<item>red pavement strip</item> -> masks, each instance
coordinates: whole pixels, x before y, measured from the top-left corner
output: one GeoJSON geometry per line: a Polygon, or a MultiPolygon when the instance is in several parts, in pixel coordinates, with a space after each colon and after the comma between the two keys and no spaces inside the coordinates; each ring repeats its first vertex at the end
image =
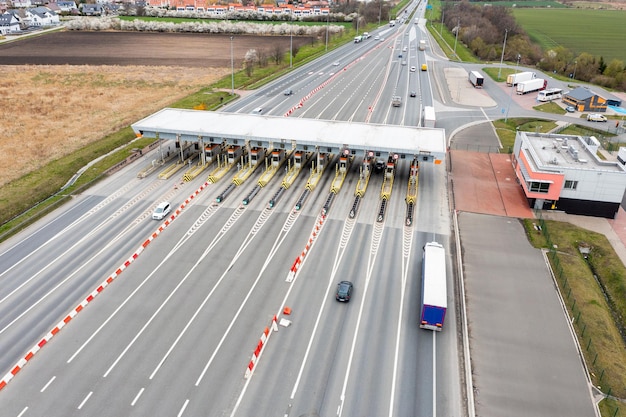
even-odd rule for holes
{"type": "Polygon", "coordinates": [[[40,349],[44,346],[66,325],[81,311],[100,293],[118,277],[147,247],[168,225],[177,218],[185,207],[204,189],[210,184],[206,182],[190,195],[180,207],[163,222],[157,230],[137,248],[136,252],[121,265],[104,281],[96,288],[62,320],[36,344],[35,344],[27,354],[17,362],[15,366],[0,380],[0,390],[2,390],[40,349]]]}
{"type": "Polygon", "coordinates": [[[460,211],[521,218],[534,218],[533,211],[529,208],[521,187],[517,182],[511,162],[511,157],[507,154],[490,154],[478,152],[453,150],[449,152],[455,209],[460,211]]]}

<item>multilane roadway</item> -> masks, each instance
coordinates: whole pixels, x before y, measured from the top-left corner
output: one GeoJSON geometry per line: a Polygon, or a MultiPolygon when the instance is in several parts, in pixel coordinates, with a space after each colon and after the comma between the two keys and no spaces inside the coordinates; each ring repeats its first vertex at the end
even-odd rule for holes
{"type": "MultiPolygon", "coordinates": [[[[384,223],[376,223],[382,175],[374,175],[355,219],[348,218],[360,165],[355,161],[294,281],[286,281],[292,263],[308,243],[327,197],[335,160],[299,212],[293,209],[307,179],[306,169],[274,209],[266,210],[267,202],[278,186],[277,180],[268,185],[244,208],[241,202],[257,179],[253,176],[219,205],[214,202],[230,178],[206,187],[124,272],[42,349],[0,394],[0,414],[29,416],[106,415],[283,415],[460,415],[460,393],[456,346],[455,311],[452,294],[446,329],[439,334],[418,329],[421,247],[433,239],[448,245],[450,229],[444,167],[424,163],[420,168],[420,185],[413,227],[404,226],[408,161],[401,159],[384,223]],[[274,332],[250,379],[243,378],[259,337],[274,315],[291,320],[291,325],[274,332]],[[334,286],[343,278],[355,282],[354,298],[347,305],[334,302],[334,286]],[[293,309],[289,317],[282,314],[285,305],[293,309]]],[[[170,200],[175,208],[204,183],[205,175],[183,185],[178,177],[162,182],[153,175],[137,181],[137,163],[91,189],[54,214],[1,246],[2,276],[0,345],[4,353],[1,365],[5,371],[135,251],[161,223],[149,219],[153,207],[161,200],[170,200]]],[[[355,59],[350,70],[359,71],[352,87],[334,83],[335,92],[326,96],[314,94],[298,112],[312,112],[301,116],[418,125],[419,105],[390,109],[390,97],[400,84],[419,76],[396,62],[400,40],[413,36],[388,32],[381,47],[361,48],[363,59],[355,59]],[[366,71],[366,59],[383,66],[383,75],[366,71]],[[357,93],[343,97],[349,87],[357,93]]],[[[288,110],[298,98],[274,94],[279,103],[270,110],[275,114],[288,110]]],[[[235,104],[245,111],[260,104],[250,97],[235,104]]],[[[272,86],[258,92],[260,103],[269,96],[272,86]]],[[[320,76],[315,63],[301,71],[320,76]]],[[[316,83],[305,76],[301,82],[310,87],[316,83]]]]}

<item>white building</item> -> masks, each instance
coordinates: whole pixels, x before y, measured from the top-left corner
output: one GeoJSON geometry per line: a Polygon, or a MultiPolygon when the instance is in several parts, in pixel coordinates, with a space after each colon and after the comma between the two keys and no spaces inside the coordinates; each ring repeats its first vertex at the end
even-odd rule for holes
{"type": "Polygon", "coordinates": [[[518,181],[522,187],[531,208],[540,209],[554,209],[574,214],[614,218],[619,208],[626,189],[626,170],[623,164],[600,159],[597,155],[600,144],[595,137],[587,137],[553,134],[537,134],[519,131],[516,136],[513,155],[513,164],[518,181]]]}

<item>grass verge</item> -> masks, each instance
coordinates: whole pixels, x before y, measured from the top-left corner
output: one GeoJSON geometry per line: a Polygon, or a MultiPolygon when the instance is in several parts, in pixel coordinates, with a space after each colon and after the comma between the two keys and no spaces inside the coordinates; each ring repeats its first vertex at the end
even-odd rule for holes
{"type": "Polygon", "coordinates": [[[546,133],[557,127],[556,123],[552,121],[541,119],[519,118],[510,118],[505,121],[504,119],[497,120],[492,123],[494,127],[502,145],[501,153],[510,153],[512,152],[517,130],[541,133],[546,133]]]}

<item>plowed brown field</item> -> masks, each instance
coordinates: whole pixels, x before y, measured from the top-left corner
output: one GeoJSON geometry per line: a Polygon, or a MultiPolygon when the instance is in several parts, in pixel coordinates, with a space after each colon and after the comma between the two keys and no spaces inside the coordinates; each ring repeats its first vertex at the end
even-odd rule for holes
{"type": "MultiPolygon", "coordinates": [[[[8,43],[0,44],[0,186],[61,156],[66,155],[186,96],[230,73],[230,36],[195,34],[165,34],[122,32],[58,32],[8,43]]],[[[253,48],[269,52],[276,43],[289,50],[289,37],[268,37],[234,36],[232,45],[236,71],[240,67],[246,52],[253,48]]],[[[307,41],[294,38],[294,45],[307,41]]]]}

